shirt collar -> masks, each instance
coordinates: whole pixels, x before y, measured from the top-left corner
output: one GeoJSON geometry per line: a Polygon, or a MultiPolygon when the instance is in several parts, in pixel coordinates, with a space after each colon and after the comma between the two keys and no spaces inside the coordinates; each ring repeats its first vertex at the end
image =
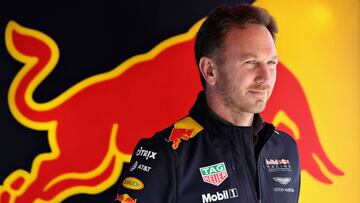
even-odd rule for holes
{"type": "MultiPolygon", "coordinates": [[[[202,125],[206,128],[214,129],[215,128],[220,128],[239,127],[224,119],[219,116],[209,108],[207,104],[205,95],[203,91],[201,91],[198,95],[197,101],[196,101],[194,105],[190,111],[190,115],[202,125]]],[[[252,126],[254,130],[254,136],[258,137],[257,136],[258,134],[264,126],[265,124],[264,120],[261,118],[260,114],[254,114],[254,118],[253,121],[252,126]]]]}

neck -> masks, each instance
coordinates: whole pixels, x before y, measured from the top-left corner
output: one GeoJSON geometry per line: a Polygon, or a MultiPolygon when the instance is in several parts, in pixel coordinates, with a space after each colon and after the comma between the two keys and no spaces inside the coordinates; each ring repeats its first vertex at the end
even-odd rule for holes
{"type": "Polygon", "coordinates": [[[210,109],[220,117],[225,120],[237,126],[252,126],[254,117],[254,114],[252,113],[245,112],[241,111],[237,111],[223,104],[221,100],[218,95],[210,91],[206,91],[205,94],[207,103],[210,109]]]}

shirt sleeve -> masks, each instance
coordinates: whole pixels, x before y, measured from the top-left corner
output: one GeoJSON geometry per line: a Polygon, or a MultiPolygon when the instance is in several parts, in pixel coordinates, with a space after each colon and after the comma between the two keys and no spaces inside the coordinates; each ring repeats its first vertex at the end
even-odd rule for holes
{"type": "Polygon", "coordinates": [[[165,202],[170,203],[175,202],[176,195],[175,178],[175,171],[173,155],[167,142],[160,136],[154,136],[153,138],[140,140],[137,145],[133,153],[129,167],[126,171],[123,171],[124,175],[122,177],[121,184],[114,199],[113,203],[146,203],[165,202]]]}

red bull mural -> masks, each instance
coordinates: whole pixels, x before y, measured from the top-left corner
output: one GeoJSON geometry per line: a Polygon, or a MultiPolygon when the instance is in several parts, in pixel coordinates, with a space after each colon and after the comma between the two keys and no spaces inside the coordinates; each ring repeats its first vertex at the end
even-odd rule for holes
{"type": "MultiPolygon", "coordinates": [[[[201,88],[199,77],[193,53],[194,37],[202,21],[198,22],[185,33],[169,38],[155,46],[149,52],[131,57],[109,72],[92,76],[76,84],[52,100],[42,103],[36,102],[33,98],[34,92],[56,67],[61,53],[55,41],[44,32],[21,25],[11,20],[7,25],[5,33],[6,48],[12,57],[23,65],[12,82],[8,94],[8,101],[11,112],[18,122],[30,129],[46,131],[51,149],[49,153],[41,153],[34,159],[30,172],[20,169],[10,173],[0,187],[0,202],[8,203],[23,202],[60,202],[71,196],[82,193],[97,194],[107,189],[119,179],[124,162],[129,162],[133,149],[140,138],[147,137],[187,114],[201,88]]],[[[345,174],[341,167],[327,155],[327,149],[322,145],[309,103],[301,82],[283,62],[278,67],[278,80],[271,99],[263,116],[267,121],[272,122],[280,129],[292,135],[298,143],[302,170],[307,172],[317,181],[328,185],[332,183],[334,176],[341,176],[345,174]],[[329,173],[325,173],[322,168],[326,168],[329,173]]],[[[173,142],[173,148],[177,148],[181,141],[190,139],[193,131],[189,129],[177,128],[169,138],[169,142],[173,142]]],[[[115,197],[121,202],[137,202],[137,200],[125,195],[115,197]]]]}
{"type": "MultiPolygon", "coordinates": [[[[25,65],[13,81],[9,93],[10,108],[17,119],[28,127],[39,130],[47,130],[52,152],[40,155],[35,159],[31,172],[17,170],[6,179],[1,197],[3,202],[30,202],[40,199],[44,201],[60,201],[71,195],[82,192],[97,193],[110,186],[119,177],[123,162],[129,162],[131,153],[137,141],[142,137],[148,136],[180,117],[185,115],[200,89],[197,70],[192,52],[194,43],[194,36],[200,23],[197,24],[186,33],[164,41],[148,53],[131,58],[112,71],[84,80],[53,100],[45,103],[37,103],[31,98],[34,90],[56,65],[59,55],[58,47],[52,39],[43,33],[21,26],[12,20],[6,30],[6,41],[8,49],[13,57],[25,65]],[[179,53],[181,53],[182,58],[175,58],[179,53]],[[140,81],[135,84],[130,81],[140,81]],[[163,105],[166,100],[167,105],[163,105]]],[[[343,174],[327,157],[319,141],[306,98],[300,85],[293,74],[281,63],[278,67],[278,81],[268,108],[263,114],[267,120],[273,120],[279,124],[279,128],[292,133],[299,144],[302,168],[324,183],[331,183],[330,179],[323,174],[311,155],[316,154],[331,172],[337,175],[343,174]],[[297,131],[290,130],[292,125],[297,126],[297,131]]],[[[172,135],[186,140],[187,130],[172,135]]],[[[181,139],[174,139],[176,147],[181,139]]]]}

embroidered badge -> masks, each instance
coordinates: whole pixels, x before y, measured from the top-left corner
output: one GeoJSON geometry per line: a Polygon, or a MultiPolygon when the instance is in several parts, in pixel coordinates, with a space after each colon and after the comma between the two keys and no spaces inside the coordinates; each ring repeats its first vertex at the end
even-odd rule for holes
{"type": "Polygon", "coordinates": [[[138,164],[138,161],[134,162],[134,163],[129,170],[132,171],[133,171],[137,168],[138,164]]]}
{"type": "Polygon", "coordinates": [[[140,190],[144,188],[144,186],[143,182],[138,179],[134,177],[129,177],[125,178],[122,184],[122,186],[128,189],[135,190],[140,190]]]}
{"type": "Polygon", "coordinates": [[[282,185],[286,185],[291,181],[291,177],[273,177],[273,180],[276,182],[280,183],[282,185]]]}
{"type": "Polygon", "coordinates": [[[178,129],[174,128],[172,131],[168,141],[171,142],[173,142],[172,147],[173,149],[177,149],[182,139],[183,140],[189,140],[190,137],[193,131],[192,129],[178,129]]]}
{"type": "Polygon", "coordinates": [[[287,159],[265,159],[265,163],[266,167],[268,170],[268,172],[272,172],[287,171],[292,171],[291,165],[289,160],[287,159]]]}
{"type": "Polygon", "coordinates": [[[183,140],[189,140],[189,139],[194,137],[197,134],[203,129],[203,127],[190,117],[187,117],[175,123],[170,135],[168,139],[164,139],[168,142],[172,142],[172,147],[175,151],[177,149],[182,139],[183,140]]]}
{"type": "Polygon", "coordinates": [[[218,186],[228,177],[228,175],[225,164],[226,163],[222,162],[220,163],[219,163],[212,165],[199,168],[200,170],[200,172],[204,182],[212,184],[218,186]]]}
{"type": "Polygon", "coordinates": [[[220,191],[221,192],[217,191],[216,193],[212,193],[202,194],[202,202],[205,203],[217,201],[220,201],[229,199],[236,198],[238,197],[238,193],[237,188],[231,188],[231,189],[220,191]]]}
{"type": "Polygon", "coordinates": [[[123,194],[121,195],[117,194],[117,196],[115,200],[116,201],[120,202],[121,203],[136,203],[137,201],[137,199],[134,199],[127,194],[123,194]]]}
{"type": "Polygon", "coordinates": [[[157,153],[157,152],[152,151],[144,149],[141,146],[140,149],[139,148],[136,152],[136,156],[146,157],[145,158],[147,161],[150,157],[150,159],[154,159],[155,161],[157,153]]]}

